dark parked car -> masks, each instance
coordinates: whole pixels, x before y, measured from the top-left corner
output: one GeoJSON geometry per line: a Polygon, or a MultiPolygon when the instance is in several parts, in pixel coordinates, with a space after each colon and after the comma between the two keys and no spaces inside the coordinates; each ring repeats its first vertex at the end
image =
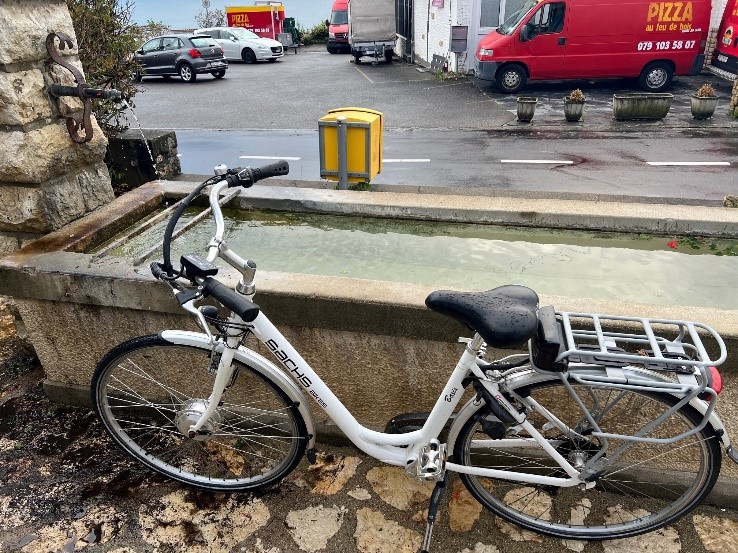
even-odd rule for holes
{"type": "Polygon", "coordinates": [[[156,76],[161,76],[167,79],[173,75],[179,75],[184,82],[194,82],[198,74],[210,73],[217,79],[224,77],[229,63],[225,58],[223,49],[215,40],[208,36],[176,35],[165,35],[147,41],[140,49],[135,52],[135,58],[141,67],[141,72],[136,72],[135,79],[139,83],[143,77],[156,76]]]}

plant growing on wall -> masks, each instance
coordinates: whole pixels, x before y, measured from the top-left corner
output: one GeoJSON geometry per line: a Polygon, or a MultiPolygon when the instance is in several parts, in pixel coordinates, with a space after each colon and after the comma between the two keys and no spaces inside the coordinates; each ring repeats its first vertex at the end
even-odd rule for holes
{"type": "MultiPolygon", "coordinates": [[[[113,88],[120,91],[123,99],[130,103],[137,90],[134,85],[133,76],[137,66],[132,54],[139,42],[139,28],[131,22],[133,3],[129,0],[66,0],[74,26],[80,58],[87,83],[95,87],[113,88]]],[[[123,114],[124,108],[121,103],[109,100],[96,100],[93,104],[94,115],[105,135],[109,138],[125,130],[128,126],[123,114]]]]}

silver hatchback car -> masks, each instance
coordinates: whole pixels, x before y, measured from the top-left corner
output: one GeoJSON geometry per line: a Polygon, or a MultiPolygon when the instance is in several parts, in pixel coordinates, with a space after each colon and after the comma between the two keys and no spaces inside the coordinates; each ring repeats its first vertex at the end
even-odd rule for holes
{"type": "Polygon", "coordinates": [[[223,48],[213,39],[207,36],[181,35],[166,35],[154,38],[144,43],[142,47],[135,52],[135,58],[142,69],[134,75],[136,82],[140,82],[143,77],[160,76],[166,79],[174,75],[179,75],[184,82],[194,82],[199,74],[209,73],[217,79],[224,77],[229,63],[225,58],[223,48]]]}
{"type": "Polygon", "coordinates": [[[197,29],[194,34],[203,35],[208,35],[215,39],[224,50],[226,58],[230,60],[241,60],[247,63],[253,63],[257,61],[266,60],[273,62],[284,55],[283,45],[278,41],[260,36],[249,30],[241,27],[214,27],[210,28],[197,29]]]}

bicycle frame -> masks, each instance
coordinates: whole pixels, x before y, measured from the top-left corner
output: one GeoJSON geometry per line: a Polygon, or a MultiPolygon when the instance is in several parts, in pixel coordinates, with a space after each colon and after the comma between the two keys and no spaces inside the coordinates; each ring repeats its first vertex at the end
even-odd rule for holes
{"type": "MultiPolygon", "coordinates": [[[[425,423],[421,429],[402,434],[389,434],[375,431],[361,425],[297,351],[264,314],[260,313],[254,321],[247,325],[256,338],[271,352],[307,396],[311,397],[355,445],[367,454],[387,464],[398,466],[407,466],[417,459],[421,449],[438,436],[457,406],[463,394],[463,379],[472,374],[480,379],[494,397],[517,419],[517,423],[529,433],[540,447],[557,462],[570,477],[566,478],[547,477],[493,469],[483,469],[446,462],[446,470],[521,482],[562,487],[575,486],[583,483],[578,476],[579,472],[501,395],[498,383],[486,377],[476,363],[477,351],[482,339],[477,336],[465,349],[425,423]]],[[[227,337],[225,342],[232,341],[224,350],[220,360],[213,391],[208,403],[215,409],[232,373],[230,365],[240,338],[227,337]]],[[[209,419],[207,410],[191,430],[195,432],[209,419]]],[[[521,440],[504,440],[512,447],[520,444],[521,440]]],[[[238,316],[232,316],[230,321],[243,323],[238,316]]]]}

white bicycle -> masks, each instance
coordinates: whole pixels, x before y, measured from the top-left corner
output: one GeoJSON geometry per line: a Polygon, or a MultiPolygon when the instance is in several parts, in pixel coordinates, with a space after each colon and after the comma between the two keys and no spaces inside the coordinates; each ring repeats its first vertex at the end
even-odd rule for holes
{"type": "Polygon", "coordinates": [[[501,518],[531,530],[556,537],[591,540],[622,538],[654,530],[681,518],[707,497],[719,476],[722,443],[733,462],[738,456],[714,407],[722,384],[716,367],[726,359],[725,343],[715,331],[701,323],[579,313],[556,313],[552,307],[539,307],[537,294],[524,286],[504,286],[483,292],[434,291],[426,300],[427,307],[466,324],[474,331],[438,400],[419,428],[407,431],[399,417],[388,433],[362,427],[254,302],[256,265],[231,251],[223,240],[222,194],[227,187],[250,186],[261,178],[288,173],[285,161],[258,169],[216,169],[216,176],[199,185],[176,209],[165,231],[163,264],[151,264],[154,276],[171,286],[182,307],[196,317],[203,333],[169,330],[125,342],[108,353],[94,372],[92,390],[93,407],[112,439],[146,466],[180,482],[219,492],[253,490],[277,482],[293,470],[304,454],[314,463],[316,434],[307,398],[312,398],[359,449],[383,462],[405,468],[409,476],[438,482],[431,498],[423,550],[427,552],[447,471],[457,472],[474,497],[501,518]],[[170,243],[178,218],[207,185],[216,230],[205,257],[185,254],[177,271],[170,262],[170,243]],[[235,291],[216,280],[215,258],[221,258],[242,274],[235,291]],[[491,363],[482,360],[486,345],[509,349],[528,342],[528,353],[511,355],[491,363]],[[253,334],[275,357],[281,368],[244,345],[253,334]],[[194,306],[209,296],[230,312],[211,305],[194,306]],[[465,390],[473,390],[473,397],[457,410],[465,390]],[[640,331],[607,330],[615,325],[635,327],[640,331]]]}

